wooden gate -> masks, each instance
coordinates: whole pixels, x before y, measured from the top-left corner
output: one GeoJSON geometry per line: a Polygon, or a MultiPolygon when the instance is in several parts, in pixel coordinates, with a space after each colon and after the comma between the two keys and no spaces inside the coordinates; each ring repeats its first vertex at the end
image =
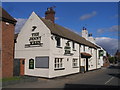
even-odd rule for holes
{"type": "Polygon", "coordinates": [[[24,71],[25,59],[14,59],[14,65],[13,72],[13,76],[23,76],[24,75],[24,71]]]}

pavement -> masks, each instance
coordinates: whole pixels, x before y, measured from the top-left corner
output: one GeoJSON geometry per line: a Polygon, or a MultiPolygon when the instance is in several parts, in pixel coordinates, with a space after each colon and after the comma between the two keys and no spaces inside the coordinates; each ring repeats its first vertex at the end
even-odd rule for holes
{"type": "Polygon", "coordinates": [[[69,88],[74,87],[72,88],[79,87],[77,88],[83,87],[81,88],[93,87],[91,88],[96,87],[107,87],[105,86],[109,87],[118,88],[118,85],[120,88],[119,82],[120,84],[120,71],[119,73],[120,66],[116,65],[111,65],[110,67],[98,69],[98,70],[91,71],[84,73],[80,73],[68,76],[62,77],[51,79],[38,78],[38,81],[36,82],[31,82],[21,83],[14,85],[10,85],[3,88],[69,88]]]}

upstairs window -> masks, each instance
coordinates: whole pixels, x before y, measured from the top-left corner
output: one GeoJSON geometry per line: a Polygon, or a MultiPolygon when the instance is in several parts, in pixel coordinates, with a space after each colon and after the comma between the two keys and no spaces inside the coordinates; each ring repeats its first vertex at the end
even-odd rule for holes
{"type": "Polygon", "coordinates": [[[91,49],[91,55],[92,53],[92,47],[91,49]]]}
{"type": "Polygon", "coordinates": [[[61,45],[61,38],[59,37],[55,37],[57,45],[57,47],[60,47],[61,45]]]}
{"type": "Polygon", "coordinates": [[[72,45],[73,51],[75,51],[75,42],[73,42],[72,45]]]}
{"type": "Polygon", "coordinates": [[[85,53],[85,46],[83,46],[83,50],[85,53]]]}
{"type": "Polygon", "coordinates": [[[74,51],[75,48],[75,43],[73,41],[72,45],[74,51]]]}

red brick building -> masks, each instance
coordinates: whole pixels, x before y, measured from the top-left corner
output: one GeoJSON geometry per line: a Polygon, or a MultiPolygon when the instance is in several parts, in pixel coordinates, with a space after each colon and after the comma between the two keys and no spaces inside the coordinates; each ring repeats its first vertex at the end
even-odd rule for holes
{"type": "Polygon", "coordinates": [[[2,66],[0,67],[2,67],[1,71],[2,69],[2,78],[8,77],[12,77],[13,75],[13,68],[14,52],[14,33],[15,25],[17,21],[11,16],[2,8],[0,6],[0,12],[2,12],[2,14],[0,16],[0,37],[1,35],[0,40],[0,48],[1,54],[0,52],[1,56],[1,60],[2,66]]]}

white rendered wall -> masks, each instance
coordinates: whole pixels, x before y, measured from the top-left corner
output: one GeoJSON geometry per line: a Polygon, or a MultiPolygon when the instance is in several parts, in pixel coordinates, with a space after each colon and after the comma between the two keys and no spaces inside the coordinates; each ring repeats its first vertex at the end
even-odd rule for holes
{"type": "MultiPolygon", "coordinates": [[[[92,55],[92,57],[88,59],[88,70],[92,70],[97,68],[97,64],[96,66],[97,62],[97,58],[96,54],[97,56],[97,52],[94,48],[90,48],[87,46],[81,45],[80,52],[90,53],[88,54],[92,55]],[[85,46],[85,50],[84,52],[84,48],[85,46]]],[[[86,58],[82,58],[80,59],[81,63],[81,66],[85,66],[85,71],[86,69],[86,58]]]]}
{"type": "Polygon", "coordinates": [[[99,50],[101,49],[97,49],[97,68],[101,68],[101,67],[102,64],[100,64],[104,62],[101,62],[101,56],[99,59],[99,50]]]}
{"type": "Polygon", "coordinates": [[[75,43],[75,50],[77,51],[73,51],[72,46],[72,41],[68,42],[70,43],[71,50],[71,54],[72,53],[74,54],[72,56],[68,55],[64,55],[64,50],[65,52],[64,47],[66,46],[66,42],[69,40],[62,38],[61,39],[62,43],[61,47],[63,48],[57,48],[56,46],[56,42],[54,34],[53,36],[53,40],[51,39],[50,45],[51,43],[50,47],[51,45],[50,50],[50,69],[49,73],[50,77],[49,75],[50,78],[61,76],[70,74],[77,73],[79,72],[79,44],[75,43]],[[63,67],[66,69],[62,70],[53,70],[55,69],[54,66],[54,62],[55,58],[63,58],[63,67]],[[78,67],[77,68],[73,68],[72,63],[73,65],[73,58],[74,58],[78,59],[78,67]]]}
{"type": "Polygon", "coordinates": [[[93,70],[96,69],[96,60],[97,62],[96,54],[96,50],[92,48],[92,55],[91,53],[92,56],[89,60],[89,70],[93,70]]]}
{"type": "Polygon", "coordinates": [[[35,68],[35,64],[34,67],[34,69],[29,69],[29,59],[35,59],[36,56],[49,56],[50,54],[50,35],[51,37],[50,31],[38,16],[33,12],[23,27],[20,32],[17,39],[17,43],[15,45],[15,58],[25,58],[25,75],[38,76],[44,77],[48,77],[49,75],[49,69],[41,68],[35,68]],[[25,48],[25,44],[29,44],[29,39],[31,35],[31,33],[33,33],[34,32],[39,32],[39,33],[41,37],[41,41],[43,44],[43,46],[41,47],[33,47],[25,48]],[[32,32],[32,26],[37,26],[37,29],[36,27],[35,31],[32,32]]]}

